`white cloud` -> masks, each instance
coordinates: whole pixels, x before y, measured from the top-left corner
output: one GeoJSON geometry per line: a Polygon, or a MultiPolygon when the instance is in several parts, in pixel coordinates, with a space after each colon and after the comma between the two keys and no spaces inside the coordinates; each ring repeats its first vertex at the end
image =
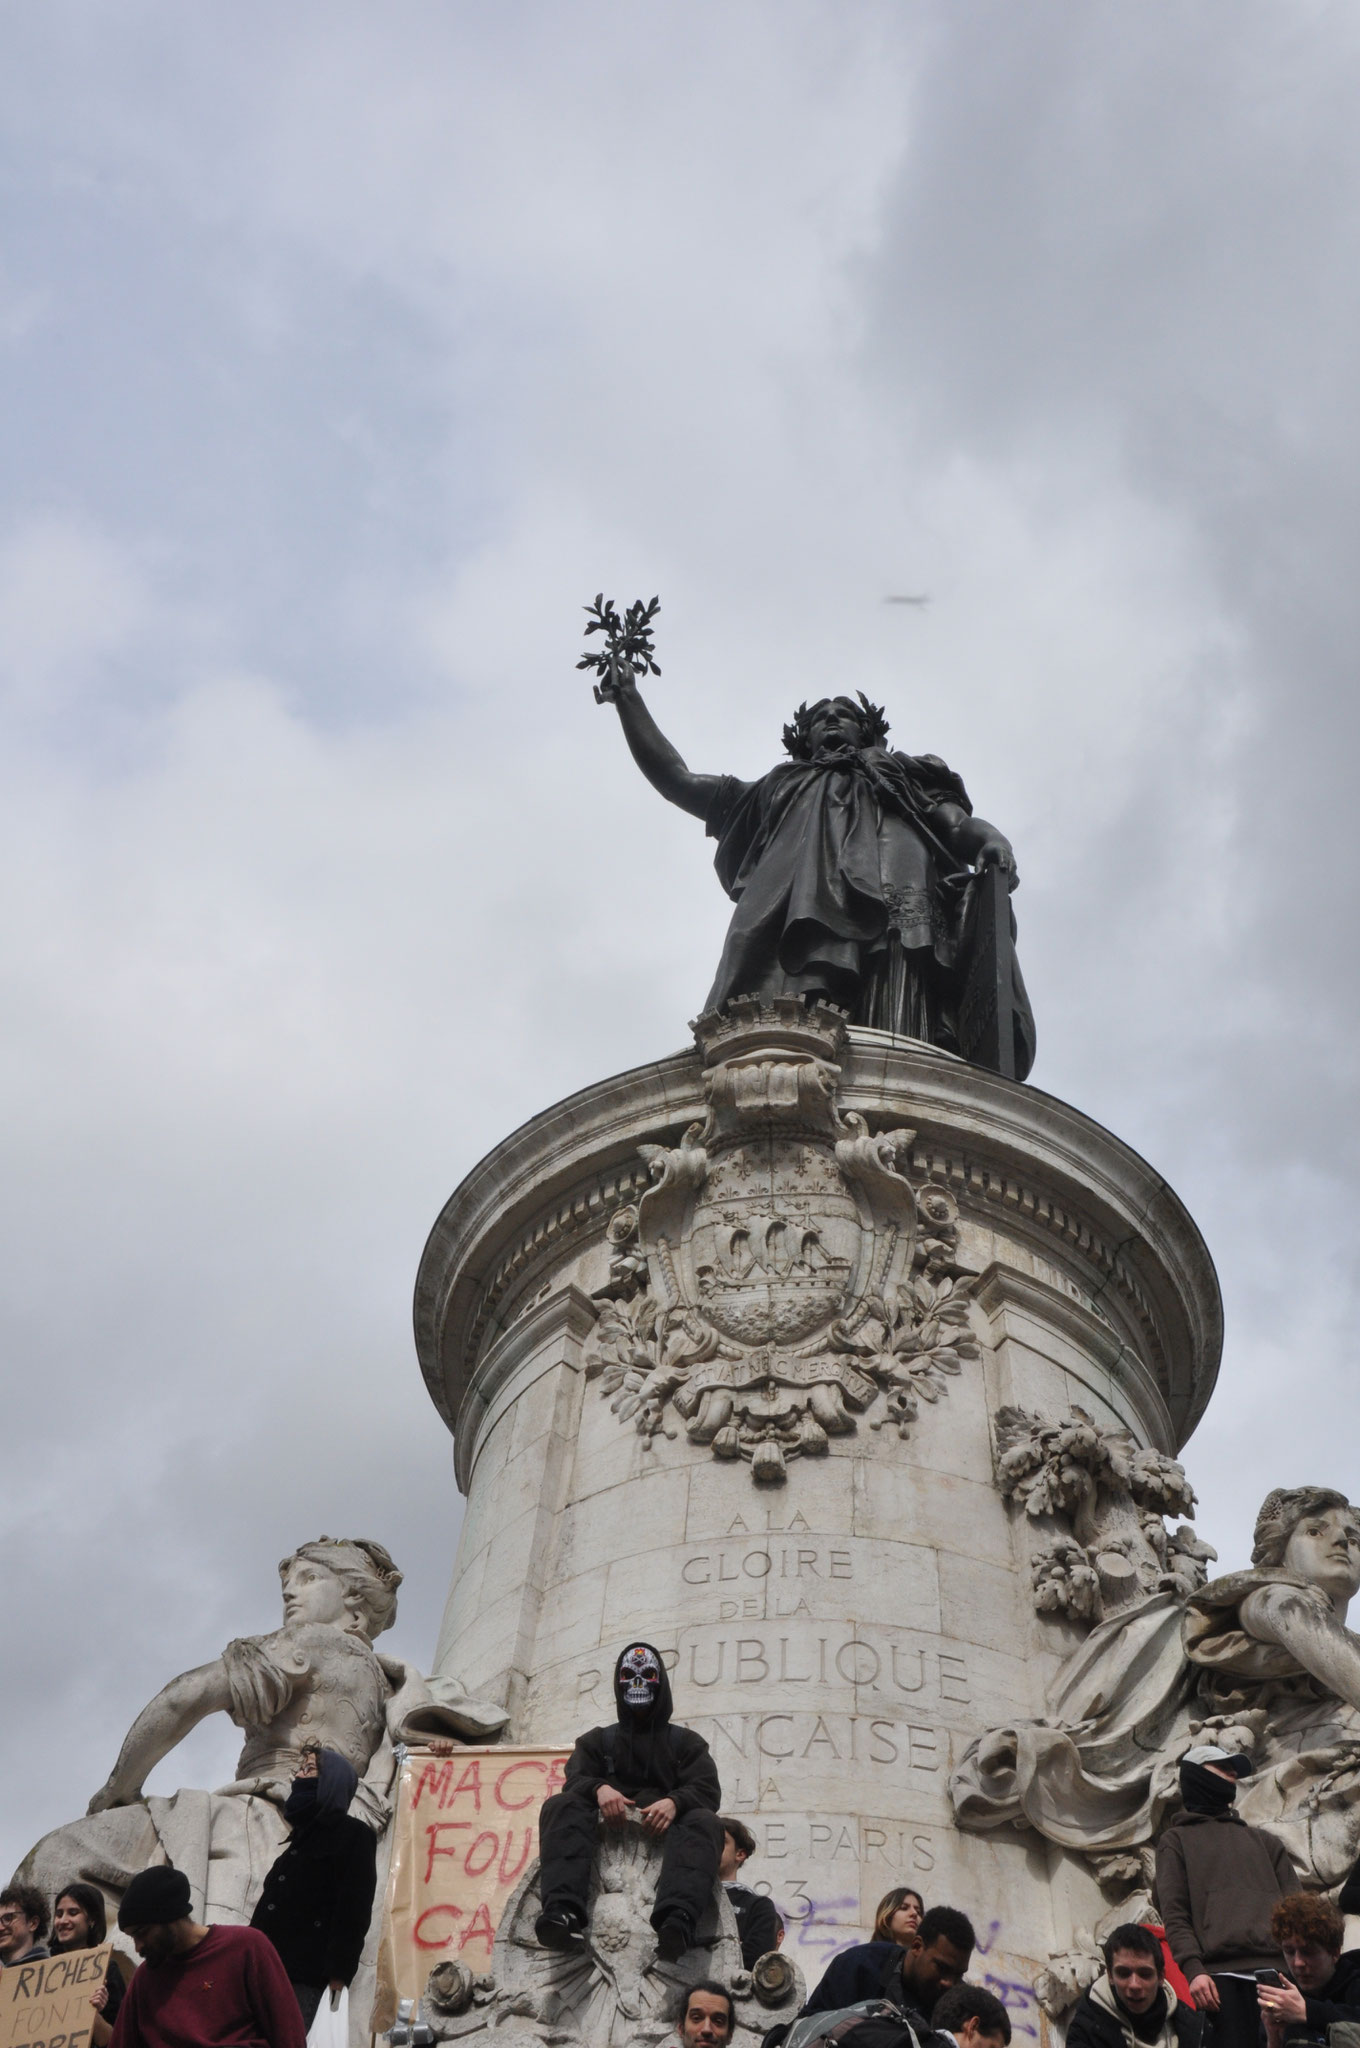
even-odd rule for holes
{"type": "Polygon", "coordinates": [[[29,711],[50,710],[76,688],[98,686],[100,667],[118,656],[145,621],[146,605],[141,576],[124,549],[80,520],[41,515],[30,518],[0,541],[0,680],[11,700],[29,711]]]}

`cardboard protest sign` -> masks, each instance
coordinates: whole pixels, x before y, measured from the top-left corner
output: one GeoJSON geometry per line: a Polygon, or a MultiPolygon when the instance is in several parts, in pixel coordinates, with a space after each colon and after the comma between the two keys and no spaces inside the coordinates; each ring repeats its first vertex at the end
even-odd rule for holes
{"type": "Polygon", "coordinates": [[[537,1819],[544,1800],[562,1786],[569,1749],[464,1746],[447,1758],[412,1750],[400,1773],[378,1962],[378,1987],[372,2024],[375,2032],[385,2031],[395,2018],[398,1999],[420,1997],[432,1965],[456,1958],[478,1973],[488,1970],[501,1912],[538,1850],[537,1819]]]}
{"type": "Polygon", "coordinates": [[[105,1980],[112,1951],[110,1943],[32,1962],[19,1963],[0,1970],[0,2048],[88,2048],[95,2015],[91,2000],[105,1980]]]}

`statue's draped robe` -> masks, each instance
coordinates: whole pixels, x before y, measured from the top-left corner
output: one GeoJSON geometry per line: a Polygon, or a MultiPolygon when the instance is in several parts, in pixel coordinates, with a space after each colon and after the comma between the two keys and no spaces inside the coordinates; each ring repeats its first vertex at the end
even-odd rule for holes
{"type": "Polygon", "coordinates": [[[1028,1823],[1047,1839],[1076,1850],[1109,1851],[1147,1840],[1175,1790],[1175,1761],[1187,1745],[1195,1673],[1187,1663],[1182,1643],[1183,1597],[1170,1591],[1156,1593],[1096,1626],[1060,1669],[1049,1693],[1049,1716],[990,1730],[970,1746],[950,1783],[958,1824],[975,1830],[1028,1823]]]}
{"type": "Polygon", "coordinates": [[[991,1730],[970,1747],[950,1783],[958,1823],[975,1830],[1027,1823],[1052,1842],[1095,1854],[1150,1841],[1178,1796],[1177,1765],[1192,1740],[1251,1744],[1256,1769],[1238,1793],[1237,1808],[1245,1820],[1277,1833],[1311,1883],[1333,1886],[1350,1871],[1360,1850],[1360,1713],[1313,1678],[1284,1647],[1251,1634],[1242,1613],[1251,1594],[1269,1586],[1289,1586],[1319,1631],[1338,1627],[1325,1594],[1291,1571],[1264,1567],[1218,1578],[1188,1597],[1160,1591],[1098,1625],[1060,1670],[1051,1689],[1048,1718],[991,1730]]]}
{"type": "MultiPolygon", "coordinates": [[[[722,776],[706,814],[706,831],[718,841],[714,868],[736,905],[707,1010],[739,995],[823,994],[850,1007],[852,1020],[958,1050],[955,1021],[959,990],[968,966],[974,921],[971,871],[950,853],[933,815],[944,802],[972,814],[962,780],[935,756],[912,757],[878,748],[843,749],[806,761],[785,761],[754,783],[722,776]]],[[[1017,964],[1013,971],[1012,1025],[1019,1076],[1027,1074],[1034,1052],[1034,1022],[1017,964]]]]}

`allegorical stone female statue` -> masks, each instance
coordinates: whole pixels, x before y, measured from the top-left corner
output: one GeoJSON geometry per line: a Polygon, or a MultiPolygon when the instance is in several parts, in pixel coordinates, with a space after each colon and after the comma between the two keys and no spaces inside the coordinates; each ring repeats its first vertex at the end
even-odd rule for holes
{"type": "Polygon", "coordinates": [[[361,1780],[351,1811],[382,1834],[390,1817],[389,1795],[396,1770],[392,1743],[450,1737],[473,1741],[495,1738],[509,1718],[499,1706],[472,1700],[449,1680],[427,1680],[402,1660],[375,1651],[372,1639],[394,1623],[401,1575],[383,1547],[366,1539],[338,1540],[322,1537],[282,1561],[283,1625],[267,1635],[231,1641],[218,1659],[172,1679],[137,1716],[106,1784],[91,1799],[87,1816],[44,1836],[21,1867],[23,1878],[49,1892],[76,1877],[99,1884],[115,1901],[137,1870],[168,1861],[189,1876],[197,1918],[239,1924],[248,1921],[266,1873],[288,1838],[282,1812],[306,1741],[335,1750],[350,1760],[361,1780]],[[246,1735],[234,1782],[213,1793],[182,1790],[167,1798],[143,1794],[145,1776],[208,1714],[224,1711],[246,1735]]]}
{"type": "Polygon", "coordinates": [[[650,609],[634,606],[625,624],[598,600],[590,631],[607,631],[609,651],[584,658],[601,676],[596,697],[615,704],[632,755],[648,779],[665,798],[702,820],[717,844],[716,872],[736,907],[706,1010],[713,1010],[735,995],[824,997],[848,1011],[852,1021],[922,1039],[1024,1078],[1034,1060],[1034,1023],[1013,948],[1014,926],[1008,909],[999,921],[983,914],[981,881],[989,869],[1001,870],[1013,890],[1018,880],[1011,845],[995,827],[975,815],[961,779],[936,756],[910,756],[886,747],[887,718],[865,698],[831,697],[801,707],[782,735],[790,758],[756,781],[693,772],[657,727],[637,687],[636,675],[651,667],[650,609]]]}
{"type": "Polygon", "coordinates": [[[973,1829],[1028,1823],[1048,1839],[1091,1854],[1136,1846],[1151,1840],[1175,1794],[1177,1761],[1194,1739],[1249,1752],[1256,1768],[1238,1791],[1237,1812],[1281,1837],[1310,1884],[1330,1888],[1348,1875],[1360,1853],[1360,1638],[1346,1627],[1347,1606],[1360,1590],[1360,1512],[1337,1490],[1308,1487],[1272,1492],[1257,1517],[1251,1569],[1218,1578],[1188,1595],[1160,1591],[1095,1628],[1057,1675],[1045,1720],[990,1731],[970,1748],[950,1784],[958,1822],[973,1829]]]}

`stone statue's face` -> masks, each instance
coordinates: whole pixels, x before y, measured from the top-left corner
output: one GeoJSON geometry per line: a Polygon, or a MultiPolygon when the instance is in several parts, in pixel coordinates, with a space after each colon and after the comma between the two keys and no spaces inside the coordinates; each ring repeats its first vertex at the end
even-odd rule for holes
{"type": "Polygon", "coordinates": [[[1354,1508],[1333,1506],[1302,1518],[1289,1537],[1284,1559],[1285,1568],[1310,1581],[1333,1597],[1352,1598],[1360,1589],[1360,1518],[1354,1508]]]}
{"type": "Polygon", "coordinates": [[[814,753],[828,746],[860,746],[865,738],[859,712],[849,704],[832,699],[816,716],[809,730],[814,753]]]}
{"type": "Polygon", "coordinates": [[[291,1564],[283,1582],[284,1624],[318,1623],[345,1626],[350,1620],[343,1585],[333,1574],[312,1560],[298,1559],[291,1564]]]}

